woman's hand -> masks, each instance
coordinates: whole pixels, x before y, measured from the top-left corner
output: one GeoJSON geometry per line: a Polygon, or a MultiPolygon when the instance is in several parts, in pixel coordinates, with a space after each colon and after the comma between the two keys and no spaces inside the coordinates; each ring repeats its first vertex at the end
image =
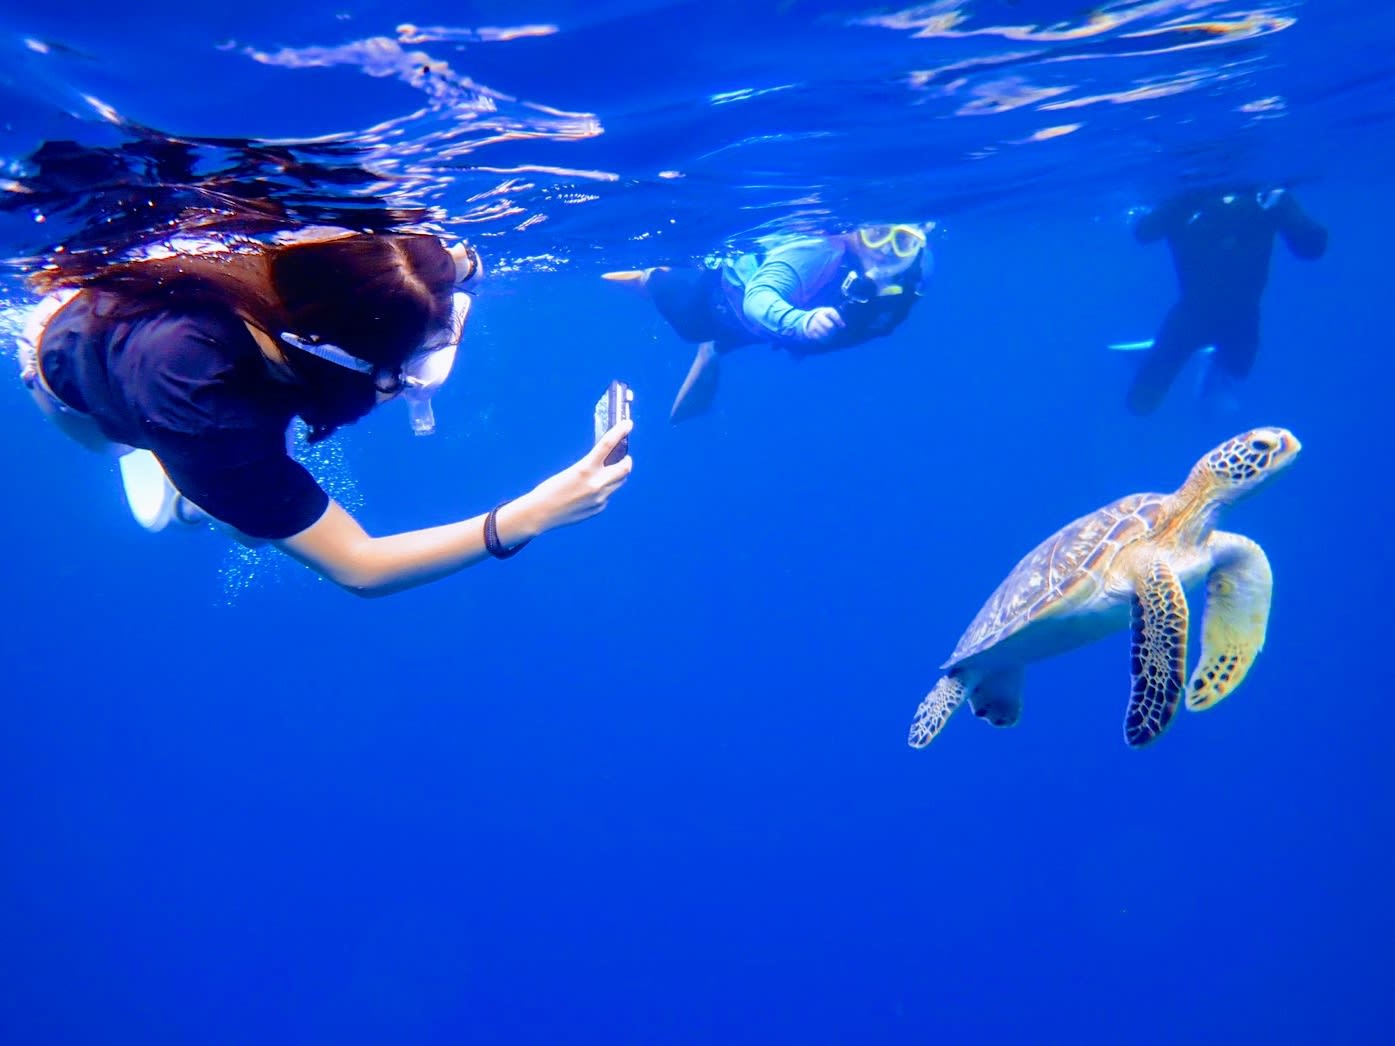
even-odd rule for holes
{"type": "Polygon", "coordinates": [[[633,429],[633,419],[627,419],[612,427],[580,461],[541,483],[531,491],[502,507],[496,517],[501,541],[506,545],[512,545],[550,530],[580,522],[602,512],[610,498],[626,480],[632,471],[633,461],[629,454],[611,466],[604,465],[604,459],[633,429]]]}
{"type": "Polygon", "coordinates": [[[805,336],[812,341],[821,342],[826,340],[838,331],[846,327],[846,323],[836,308],[824,306],[811,310],[805,321],[805,336]]]}

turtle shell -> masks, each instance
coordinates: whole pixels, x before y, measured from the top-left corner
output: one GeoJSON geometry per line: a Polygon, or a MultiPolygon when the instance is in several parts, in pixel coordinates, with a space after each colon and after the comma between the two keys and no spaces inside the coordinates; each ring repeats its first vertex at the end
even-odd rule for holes
{"type": "Polygon", "coordinates": [[[1057,611],[1087,602],[1103,588],[1107,571],[1122,548],[1152,532],[1165,507],[1166,495],[1136,494],[1121,499],[1076,520],[1059,530],[1024,557],[988,600],[963,635],[950,659],[942,667],[949,668],[987,649],[1057,611]]]}

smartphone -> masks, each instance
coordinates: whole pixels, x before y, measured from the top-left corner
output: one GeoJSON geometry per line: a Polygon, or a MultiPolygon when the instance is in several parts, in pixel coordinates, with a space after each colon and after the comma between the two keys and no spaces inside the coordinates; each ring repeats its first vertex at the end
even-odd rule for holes
{"type": "MultiPolygon", "coordinates": [[[[594,438],[597,443],[616,423],[631,418],[631,407],[633,399],[633,393],[630,387],[621,381],[615,380],[610,383],[606,390],[597,401],[594,411],[594,438]]],[[[604,463],[610,466],[623,459],[629,452],[627,436],[607,456],[604,463]]]]}

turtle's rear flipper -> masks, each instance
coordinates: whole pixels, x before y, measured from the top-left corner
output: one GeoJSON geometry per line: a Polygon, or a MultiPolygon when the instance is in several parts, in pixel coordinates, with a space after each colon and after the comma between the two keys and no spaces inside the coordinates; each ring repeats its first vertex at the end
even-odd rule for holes
{"type": "Polygon", "coordinates": [[[1131,658],[1132,680],[1131,698],[1126,714],[1125,735],[1128,745],[1136,747],[1145,745],[1159,737],[1174,715],[1181,696],[1186,657],[1188,610],[1184,592],[1172,569],[1164,561],[1158,560],[1151,564],[1145,577],[1138,581],[1132,603],[1131,658]]]}
{"type": "Polygon", "coordinates": [[[671,410],[670,419],[675,424],[703,414],[710,408],[715,398],[719,382],[719,357],[713,341],[707,341],[700,344],[687,376],[676,397],[671,410]]]}
{"type": "Polygon", "coordinates": [[[1272,572],[1265,553],[1256,543],[1243,536],[1217,531],[1208,540],[1215,564],[1207,579],[1207,598],[1203,618],[1201,655],[1187,687],[1186,703],[1189,710],[1204,710],[1219,702],[1241,683],[1264,644],[1272,590],[1272,572]]]}
{"type": "Polygon", "coordinates": [[[908,742],[912,748],[923,748],[937,735],[953,712],[968,694],[969,688],[962,679],[952,675],[944,675],[917,708],[909,733],[908,742]]]}
{"type": "Polygon", "coordinates": [[[987,675],[976,687],[969,698],[974,714],[995,726],[1008,727],[1017,724],[1021,713],[1024,669],[1019,667],[987,675]]]}

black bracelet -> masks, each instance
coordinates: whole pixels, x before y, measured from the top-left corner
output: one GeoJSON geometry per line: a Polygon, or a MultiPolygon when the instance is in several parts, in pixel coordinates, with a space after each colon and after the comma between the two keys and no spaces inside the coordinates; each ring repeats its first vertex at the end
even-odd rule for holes
{"type": "Polygon", "coordinates": [[[500,540],[497,529],[497,511],[510,502],[504,501],[490,510],[485,519],[484,528],[484,540],[485,546],[490,555],[501,560],[511,558],[524,548],[532,538],[526,539],[511,547],[505,547],[500,540]]]}

